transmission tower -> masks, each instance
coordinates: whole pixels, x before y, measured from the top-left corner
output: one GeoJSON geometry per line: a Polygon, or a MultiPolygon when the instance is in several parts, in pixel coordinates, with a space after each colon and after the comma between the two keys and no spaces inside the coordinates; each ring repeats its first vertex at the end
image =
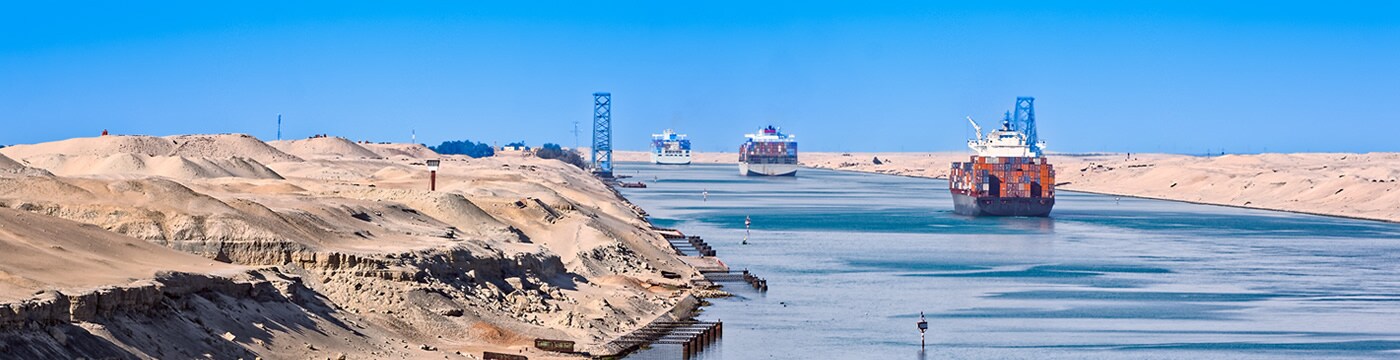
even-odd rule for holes
{"type": "Polygon", "coordinates": [[[579,133],[580,133],[578,128],[579,122],[578,120],[573,120],[573,128],[572,133],[574,137],[573,149],[576,150],[578,149],[579,139],[579,133]]]}
{"type": "Polygon", "coordinates": [[[1038,139],[1033,102],[1034,102],[1034,97],[1016,97],[1015,115],[1012,119],[1013,126],[1024,134],[1032,152],[1037,155],[1043,155],[1038,139]]]}
{"type": "Polygon", "coordinates": [[[605,177],[612,176],[611,117],[611,94],[606,92],[594,92],[593,137],[591,153],[591,160],[594,172],[605,177]]]}

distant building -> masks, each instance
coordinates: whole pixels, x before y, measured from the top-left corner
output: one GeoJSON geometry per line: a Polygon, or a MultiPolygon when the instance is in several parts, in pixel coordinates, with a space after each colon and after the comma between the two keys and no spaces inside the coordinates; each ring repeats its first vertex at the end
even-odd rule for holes
{"type": "Polygon", "coordinates": [[[498,152],[499,154],[522,155],[533,155],[532,148],[526,145],[522,142],[517,142],[515,143],[511,143],[504,146],[500,147],[498,152]]]}

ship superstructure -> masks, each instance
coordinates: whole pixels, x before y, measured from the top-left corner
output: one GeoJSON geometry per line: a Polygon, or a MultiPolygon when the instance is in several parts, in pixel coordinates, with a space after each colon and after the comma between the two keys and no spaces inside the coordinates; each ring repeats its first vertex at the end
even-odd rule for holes
{"type": "Polygon", "coordinates": [[[749,176],[795,176],[798,166],[797,143],[794,135],[782,133],[779,128],[770,125],[752,134],[746,134],[747,141],[742,144],[739,149],[739,166],[741,174],[749,176]]]}
{"type": "Polygon", "coordinates": [[[1017,124],[1023,128],[1034,126],[1033,109],[1029,108],[1031,98],[1018,98],[1018,118],[1024,112],[1029,113],[1030,120],[1013,122],[1009,114],[1003,122],[1002,127],[989,133],[983,138],[981,127],[972,119],[968,118],[977,133],[977,138],[968,142],[968,147],[976,153],[966,162],[956,162],[952,164],[949,176],[949,184],[954,203],[954,213],[975,216],[1048,216],[1054,204],[1054,170],[1042,153],[1045,143],[1027,138],[1027,133],[1035,133],[1030,129],[1017,129],[1017,124]],[[1023,101],[1027,109],[1022,110],[1023,101]]]}
{"type": "Polygon", "coordinates": [[[685,165],[691,163],[691,144],[686,135],[677,133],[671,129],[666,129],[662,134],[652,134],[652,144],[651,161],[656,164],[677,165],[685,165]]]}

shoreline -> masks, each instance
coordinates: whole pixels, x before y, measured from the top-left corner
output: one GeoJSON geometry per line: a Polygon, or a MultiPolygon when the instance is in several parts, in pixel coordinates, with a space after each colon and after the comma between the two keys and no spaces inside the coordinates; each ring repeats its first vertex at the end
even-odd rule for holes
{"type": "MultiPolygon", "coordinates": [[[[1057,188],[1056,191],[1070,192],[1125,197],[1153,200],[1168,201],[1203,205],[1218,206],[1242,209],[1269,211],[1337,218],[1400,224],[1400,221],[1380,218],[1370,218],[1364,217],[1283,209],[1251,207],[1246,206],[1186,200],[1155,197],[1143,195],[1134,195],[1076,189],[1063,189],[1057,188]]],[[[839,169],[801,165],[805,168],[865,174],[894,176],[947,181],[946,177],[929,177],[916,175],[887,173],[845,169],[839,169]]]]}
{"type": "MultiPolygon", "coordinates": [[[[1057,168],[1080,170],[1062,172],[1057,181],[1070,183],[1068,187],[1056,187],[1060,191],[1065,191],[1269,211],[1388,223],[1400,223],[1400,208],[1393,206],[1383,211],[1354,210],[1358,207],[1388,207],[1384,204],[1356,203],[1345,197],[1358,192],[1383,196],[1395,189],[1394,176],[1383,172],[1400,166],[1390,162],[1400,154],[1388,153],[1345,154],[1320,153],[1237,155],[1204,158],[1185,155],[1157,154],[1135,154],[1128,160],[1125,154],[1051,155],[1057,168]],[[1252,205],[1233,204],[1225,201],[1196,200],[1155,195],[1148,189],[1156,187],[1175,188],[1177,181],[1201,182],[1194,188],[1179,191],[1204,197],[1216,196],[1252,205]],[[1286,193],[1274,194],[1257,191],[1264,185],[1285,184],[1308,187],[1283,189],[1286,193]],[[1351,176],[1338,179],[1319,176],[1318,168],[1334,171],[1351,176]],[[1310,191],[1315,187],[1331,192],[1306,198],[1298,194],[1310,191]],[[1142,190],[1110,189],[1130,183],[1142,190]],[[1296,158],[1313,161],[1317,164],[1302,164],[1296,158]],[[1314,210],[1331,206],[1338,211],[1314,210]],[[1105,189],[1095,188],[1094,183],[1102,183],[1105,189]],[[1158,175],[1154,170],[1176,175],[1158,175]],[[1144,178],[1158,183],[1145,184],[1144,178]],[[1342,190],[1350,191],[1339,199],[1342,190]],[[1172,186],[1167,187],[1160,182],[1170,182],[1172,186]],[[1232,195],[1220,191],[1238,191],[1232,195]],[[1347,163],[1348,158],[1360,164],[1347,163]]],[[[809,160],[800,163],[800,167],[860,173],[945,180],[943,160],[966,157],[965,153],[833,153],[815,152],[805,154],[809,160]],[[877,156],[886,163],[876,166],[869,161],[877,156]]],[[[729,153],[696,153],[696,164],[734,164],[729,153]]],[[[647,163],[644,152],[619,152],[621,161],[647,163]]]]}
{"type": "Polygon", "coordinates": [[[1084,190],[1061,190],[1057,189],[1056,191],[1063,191],[1101,195],[1126,197],[1153,200],[1168,201],[1203,205],[1218,206],[1242,209],[1268,211],[1307,215],[1347,219],[1351,220],[1372,221],[1393,224],[1400,224],[1400,221],[1377,218],[1372,218],[1335,214],[1330,214],[1295,210],[1251,207],[1239,205],[1224,204],[1175,199],[1162,198],[1140,195],[1131,195],[1106,192],[1100,192],[1084,190]]]}

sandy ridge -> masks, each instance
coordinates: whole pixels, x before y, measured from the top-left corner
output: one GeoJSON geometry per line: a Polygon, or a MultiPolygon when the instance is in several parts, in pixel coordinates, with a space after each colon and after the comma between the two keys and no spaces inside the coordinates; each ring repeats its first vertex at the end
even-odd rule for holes
{"type": "Polygon", "coordinates": [[[195,135],[166,137],[108,136],[11,147],[0,153],[0,250],[0,316],[0,342],[8,353],[19,356],[101,357],[122,354],[139,357],[294,358],[347,356],[351,358],[456,358],[486,350],[525,353],[535,359],[560,357],[529,349],[534,337],[575,340],[584,351],[606,350],[611,340],[693,301],[687,279],[665,279],[662,270],[698,277],[649,227],[640,211],[588,173],[558,161],[521,157],[475,159],[438,155],[418,144],[358,144],[331,137],[286,147],[293,155],[244,135],[195,135]],[[443,158],[438,192],[427,191],[422,155],[443,158]],[[159,290],[192,281],[220,295],[159,290]],[[168,339],[153,343],[119,333],[168,339]],[[48,263],[64,265],[68,270],[49,269],[48,263]]]}

